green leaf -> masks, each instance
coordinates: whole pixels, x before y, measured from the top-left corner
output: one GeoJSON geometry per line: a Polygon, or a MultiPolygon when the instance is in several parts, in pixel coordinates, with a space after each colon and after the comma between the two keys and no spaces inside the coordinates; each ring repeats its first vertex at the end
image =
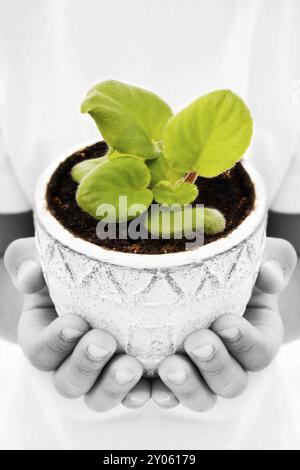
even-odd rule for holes
{"type": "Polygon", "coordinates": [[[215,209],[211,208],[205,208],[204,211],[204,233],[208,235],[215,235],[221,233],[223,233],[226,227],[226,221],[222,213],[219,211],[215,209]]]}
{"type": "Polygon", "coordinates": [[[165,157],[179,170],[186,172],[195,171],[202,177],[214,177],[233,167],[241,158],[250,144],[253,130],[253,121],[249,110],[241,98],[229,90],[219,90],[200,97],[180,112],[168,122],[163,137],[165,157]]]}
{"type": "Polygon", "coordinates": [[[148,91],[116,81],[111,80],[100,83],[93,87],[88,93],[86,98],[82,104],[81,111],[84,113],[89,113],[94,119],[103,137],[112,148],[120,153],[135,154],[141,157],[149,159],[158,157],[161,152],[163,131],[172,114],[170,107],[156,95],[148,91]]]}
{"type": "Polygon", "coordinates": [[[126,152],[126,154],[122,153],[119,152],[111,148],[110,147],[108,154],[108,159],[110,160],[114,158],[118,158],[119,156],[128,155],[126,152]]]}
{"type": "Polygon", "coordinates": [[[131,220],[148,208],[152,201],[153,195],[151,191],[147,188],[150,181],[150,173],[146,165],[142,159],[133,158],[129,156],[121,158],[118,158],[108,161],[97,167],[82,180],[78,188],[76,196],[77,202],[80,208],[94,217],[100,219],[104,217],[104,214],[99,212],[100,206],[105,206],[110,205],[115,210],[117,221],[122,222],[127,220],[131,220]],[[142,207],[138,214],[130,212],[130,207],[134,204],[138,204],[142,207]],[[127,206],[120,202],[120,196],[127,197],[127,206]]]}
{"type": "Polygon", "coordinates": [[[191,234],[204,230],[204,233],[210,235],[215,235],[221,233],[225,230],[226,222],[224,217],[218,210],[214,209],[198,207],[186,207],[182,208],[178,205],[174,205],[173,208],[161,207],[160,210],[150,211],[147,218],[145,220],[145,226],[153,237],[166,238],[183,238],[183,235],[188,236],[191,234]]]}
{"type": "Polygon", "coordinates": [[[140,159],[145,160],[140,157],[136,155],[132,154],[125,153],[121,153],[115,150],[109,152],[108,157],[109,160],[114,160],[112,159],[126,157],[130,156],[136,159],[140,159]]]}
{"type": "Polygon", "coordinates": [[[196,198],[198,194],[198,190],[197,185],[185,182],[181,182],[174,184],[168,181],[162,181],[155,185],[152,189],[155,201],[161,204],[171,205],[176,204],[184,205],[193,202],[196,198]]]}
{"type": "Polygon", "coordinates": [[[91,159],[85,160],[77,164],[72,168],[71,173],[72,178],[75,182],[80,183],[81,180],[90,172],[99,165],[103,163],[108,159],[105,155],[104,157],[102,157],[91,159]]]}
{"type": "Polygon", "coordinates": [[[151,187],[154,186],[163,180],[167,180],[174,183],[184,176],[186,172],[181,172],[174,168],[172,164],[162,155],[156,159],[147,161],[148,166],[151,174],[151,187]]]}

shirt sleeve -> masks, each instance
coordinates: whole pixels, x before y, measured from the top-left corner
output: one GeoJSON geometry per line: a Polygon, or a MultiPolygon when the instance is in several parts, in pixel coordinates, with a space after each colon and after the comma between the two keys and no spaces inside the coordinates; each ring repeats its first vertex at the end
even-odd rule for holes
{"type": "Polygon", "coordinates": [[[300,138],[298,145],[287,171],[284,176],[282,183],[272,204],[271,209],[276,212],[294,214],[300,214],[300,138]]]}
{"type": "Polygon", "coordinates": [[[0,214],[9,214],[25,212],[31,210],[30,206],[24,194],[21,189],[10,163],[9,158],[5,149],[3,138],[1,134],[1,127],[0,129],[0,214]]]}
{"type": "Polygon", "coordinates": [[[300,32],[299,24],[300,18],[300,2],[296,0],[288,0],[284,2],[269,0],[258,2],[257,17],[251,40],[248,83],[248,100],[255,124],[253,141],[249,154],[251,160],[262,176],[266,184],[269,209],[287,213],[295,213],[300,212],[300,173],[299,167],[300,149],[299,141],[300,131],[300,66],[299,54],[300,32]]]}

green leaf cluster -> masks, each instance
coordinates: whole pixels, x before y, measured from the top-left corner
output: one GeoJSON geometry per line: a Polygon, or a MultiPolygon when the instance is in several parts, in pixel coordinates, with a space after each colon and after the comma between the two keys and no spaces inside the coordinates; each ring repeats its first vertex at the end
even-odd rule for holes
{"type": "MultiPolygon", "coordinates": [[[[143,204],[147,209],[153,201],[167,207],[176,204],[182,207],[195,201],[198,195],[198,187],[185,179],[192,171],[203,177],[214,177],[233,167],[241,158],[250,144],[253,130],[253,121],[249,110],[241,98],[229,90],[218,90],[207,94],[197,99],[179,113],[174,116],[169,106],[154,93],[116,81],[105,81],[94,86],[88,93],[81,107],[81,111],[91,116],[109,147],[106,157],[83,161],[73,167],[72,178],[79,184],[76,197],[78,205],[92,216],[98,218],[103,216],[96,211],[98,206],[106,203],[115,206],[118,222],[132,219],[129,212],[119,207],[119,196],[127,196],[129,204],[143,204]]],[[[218,211],[207,209],[204,226],[205,233],[218,233],[225,228],[224,218],[218,211]]]]}

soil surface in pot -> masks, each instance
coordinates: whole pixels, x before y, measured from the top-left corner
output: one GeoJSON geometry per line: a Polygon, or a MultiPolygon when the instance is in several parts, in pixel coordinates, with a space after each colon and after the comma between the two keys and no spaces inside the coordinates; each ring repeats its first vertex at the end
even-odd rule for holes
{"type": "MultiPolygon", "coordinates": [[[[186,251],[186,239],[174,240],[146,240],[142,239],[136,240],[129,239],[123,240],[115,239],[100,240],[97,236],[96,231],[97,221],[78,207],[75,196],[77,185],[72,179],[70,173],[73,166],[80,161],[87,159],[101,157],[107,152],[107,145],[102,141],[75,153],[61,163],[53,174],[48,185],[46,197],[49,209],[54,217],[68,230],[74,235],[99,246],[116,251],[143,254],[160,254],[186,251]]],[[[253,210],[255,198],[255,191],[251,179],[240,162],[233,169],[217,177],[211,179],[199,177],[196,183],[199,189],[199,195],[193,204],[203,204],[207,207],[212,207],[221,211],[226,219],[226,229],[222,234],[211,236],[205,235],[205,245],[226,236],[240,225],[240,224],[253,210]]]]}

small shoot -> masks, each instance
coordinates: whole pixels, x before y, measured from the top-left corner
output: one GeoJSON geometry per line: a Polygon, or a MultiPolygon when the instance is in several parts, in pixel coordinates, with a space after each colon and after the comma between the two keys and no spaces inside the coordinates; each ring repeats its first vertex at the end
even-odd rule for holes
{"type": "MultiPolygon", "coordinates": [[[[126,196],[128,206],[141,204],[147,210],[153,201],[167,209],[176,204],[184,210],[186,205],[195,203],[200,187],[196,184],[198,176],[209,178],[215,177],[232,168],[243,156],[251,141],[253,129],[253,122],[249,109],[241,98],[230,90],[217,90],[198,98],[187,107],[174,116],[169,106],[156,95],[148,91],[116,81],[105,81],[93,87],[88,93],[81,107],[82,112],[90,114],[109,146],[108,155],[103,158],[88,160],[75,165],[72,171],[72,178],[79,184],[76,197],[79,207],[93,217],[102,219],[97,207],[107,204],[115,208],[118,222],[125,222],[137,217],[119,204],[119,196],[126,196]]],[[[190,208],[193,222],[183,221],[188,230],[201,229],[208,235],[214,235],[224,232],[226,225],[225,217],[215,208],[202,208],[202,227],[197,227],[197,211],[201,208],[190,208]]],[[[148,212],[147,223],[151,234],[155,229],[159,235],[166,229],[158,224],[158,220],[151,220],[152,211],[148,212]]],[[[178,232],[174,218],[173,234],[178,232]]]]}

